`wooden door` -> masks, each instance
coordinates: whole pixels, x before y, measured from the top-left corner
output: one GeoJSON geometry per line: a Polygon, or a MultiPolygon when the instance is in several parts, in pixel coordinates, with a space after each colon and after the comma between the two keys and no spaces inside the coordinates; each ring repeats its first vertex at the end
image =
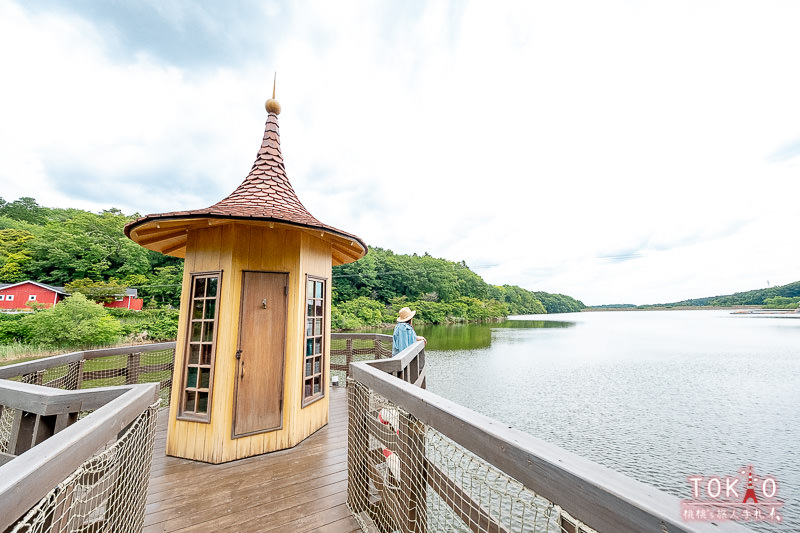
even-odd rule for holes
{"type": "Polygon", "coordinates": [[[234,437],[278,429],[282,426],[282,408],[284,361],[287,313],[288,273],[244,271],[243,275],[235,392],[233,432],[234,437]]]}

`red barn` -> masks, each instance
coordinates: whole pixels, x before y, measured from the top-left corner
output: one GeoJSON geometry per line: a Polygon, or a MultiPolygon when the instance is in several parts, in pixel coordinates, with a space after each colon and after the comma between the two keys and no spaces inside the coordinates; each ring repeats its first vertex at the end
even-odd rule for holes
{"type": "MultiPolygon", "coordinates": [[[[28,280],[12,284],[0,284],[0,310],[29,310],[28,302],[34,302],[47,307],[51,307],[68,296],[63,287],[56,287],[28,280]]],[[[126,294],[119,296],[115,301],[104,303],[104,307],[123,308],[141,310],[143,305],[143,300],[137,297],[137,289],[127,289],[126,294]]]]}

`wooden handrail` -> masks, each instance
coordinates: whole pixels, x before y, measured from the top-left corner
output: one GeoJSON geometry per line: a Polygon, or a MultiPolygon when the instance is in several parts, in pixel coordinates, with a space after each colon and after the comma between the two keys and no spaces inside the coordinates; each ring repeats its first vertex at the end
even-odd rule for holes
{"type": "Polygon", "coordinates": [[[664,531],[690,533],[743,533],[751,530],[732,522],[711,523],[685,522],[681,519],[679,499],[516,429],[381,371],[374,361],[350,363],[353,379],[406,411],[411,415],[512,477],[531,490],[556,504],[591,527],[604,532],[635,533],[664,531]]]}
{"type": "MultiPolygon", "coordinates": [[[[115,387],[98,388],[81,391],[62,391],[31,385],[0,381],[0,392],[4,389],[9,393],[26,394],[31,393],[30,387],[36,388],[35,394],[42,398],[57,396],[70,397],[70,402],[81,401],[81,407],[93,406],[105,399],[107,403],[88,415],[0,467],[0,532],[5,530],[105,444],[117,438],[118,434],[158,400],[159,384],[153,383],[115,387]]],[[[22,399],[15,403],[25,403],[28,399],[22,399]]]]}
{"type": "Polygon", "coordinates": [[[177,342],[169,342],[128,346],[113,348],[106,348],[73,352],[40,359],[33,360],[0,367],[0,379],[7,379],[79,361],[93,359],[115,355],[123,355],[135,353],[143,353],[174,349],[177,342]]]}

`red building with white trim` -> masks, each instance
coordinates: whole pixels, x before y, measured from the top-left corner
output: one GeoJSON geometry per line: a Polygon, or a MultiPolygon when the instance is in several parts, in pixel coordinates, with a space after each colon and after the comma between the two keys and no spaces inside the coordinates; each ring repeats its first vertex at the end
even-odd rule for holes
{"type": "MultiPolygon", "coordinates": [[[[28,302],[34,302],[49,308],[68,296],[63,287],[56,287],[28,280],[12,284],[0,284],[0,311],[17,310],[29,310],[28,302]]],[[[137,297],[139,292],[135,289],[127,289],[126,294],[118,297],[115,301],[104,303],[104,307],[115,308],[124,308],[136,310],[141,310],[143,306],[143,300],[137,297]]]]}

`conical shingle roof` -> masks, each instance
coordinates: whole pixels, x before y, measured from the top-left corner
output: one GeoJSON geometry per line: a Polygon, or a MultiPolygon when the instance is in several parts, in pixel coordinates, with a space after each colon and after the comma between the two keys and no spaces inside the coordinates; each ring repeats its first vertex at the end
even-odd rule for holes
{"type": "Polygon", "coordinates": [[[311,214],[300,201],[287,177],[281,151],[277,114],[280,108],[274,100],[269,100],[267,107],[269,111],[263,139],[255,161],[247,177],[230,195],[208,208],[189,211],[181,211],[147,215],[126,225],[124,234],[141,245],[168,255],[184,257],[187,231],[196,227],[207,227],[211,220],[222,221],[243,220],[271,222],[322,230],[321,236],[327,235],[334,243],[338,259],[335,264],[354,261],[366,254],[367,247],[359,237],[322,223],[311,214]]]}

